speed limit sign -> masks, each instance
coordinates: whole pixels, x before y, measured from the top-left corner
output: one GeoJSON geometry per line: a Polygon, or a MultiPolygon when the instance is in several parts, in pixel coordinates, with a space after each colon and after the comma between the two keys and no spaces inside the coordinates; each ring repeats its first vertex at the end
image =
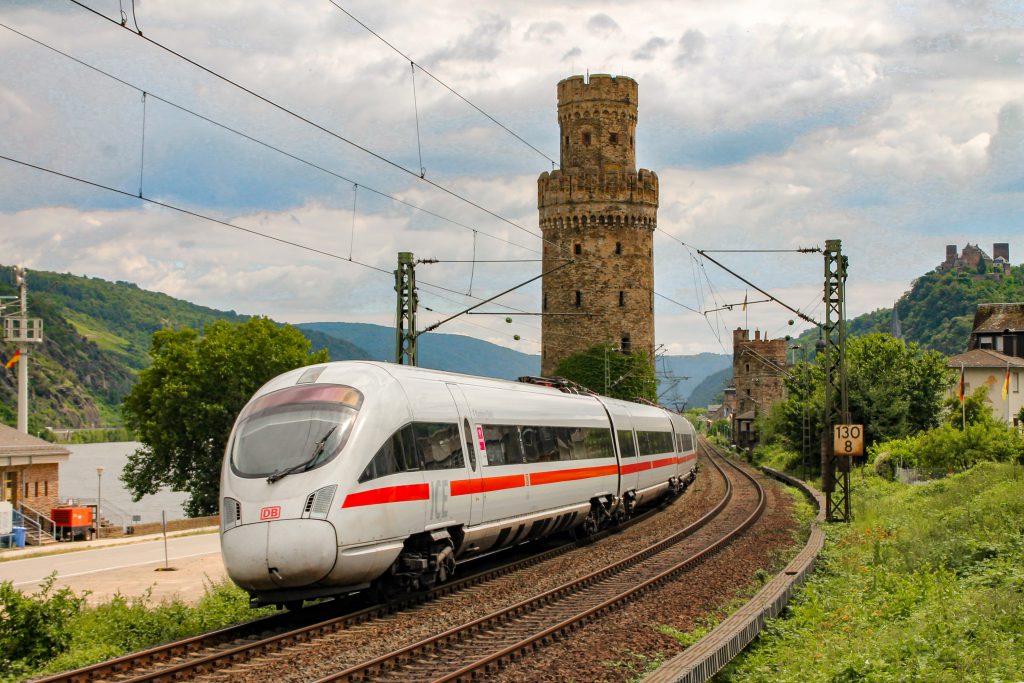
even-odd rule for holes
{"type": "Polygon", "coordinates": [[[863,456],[863,425],[853,424],[840,424],[834,426],[834,454],[838,456],[863,456]]]}

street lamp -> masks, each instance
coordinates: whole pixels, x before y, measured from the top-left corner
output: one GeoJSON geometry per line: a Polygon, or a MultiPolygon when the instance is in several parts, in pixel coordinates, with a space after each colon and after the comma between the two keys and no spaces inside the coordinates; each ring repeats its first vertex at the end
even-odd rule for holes
{"type": "Polygon", "coordinates": [[[96,523],[96,538],[100,538],[101,514],[101,487],[102,477],[104,470],[104,466],[96,466],[97,478],[97,501],[96,512],[97,516],[96,523]]]}

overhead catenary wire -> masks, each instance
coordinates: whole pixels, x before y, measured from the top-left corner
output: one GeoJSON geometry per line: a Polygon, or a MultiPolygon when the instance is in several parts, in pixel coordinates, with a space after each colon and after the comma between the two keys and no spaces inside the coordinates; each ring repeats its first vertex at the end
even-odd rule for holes
{"type": "Polygon", "coordinates": [[[183,105],[148,91],[137,85],[106,71],[12,27],[0,22],[0,27],[118,83],[144,94],[147,99],[151,98],[176,109],[307,166],[343,181],[361,186],[363,190],[464,229],[477,232],[491,239],[534,253],[541,253],[533,248],[484,231],[371,187],[301,157],[202,114],[183,105]]]}
{"type": "MultiPolygon", "coordinates": [[[[383,268],[322,249],[283,238],[242,226],[189,209],[149,197],[136,195],[131,192],[80,177],[2,154],[0,154],[0,159],[22,166],[126,197],[141,201],[242,232],[340,261],[349,262],[364,268],[393,277],[393,272],[383,268]]],[[[436,284],[421,280],[416,283],[420,286],[431,287],[465,297],[464,293],[436,284]]],[[[482,301],[479,297],[469,297],[485,303],[493,301],[497,296],[482,301]]]]}
{"type": "Polygon", "coordinates": [[[450,188],[423,176],[402,164],[347,137],[271,99],[162,43],[145,35],[140,31],[132,31],[115,20],[78,0],[67,0],[71,3],[120,28],[127,30],[144,41],[180,59],[215,78],[236,88],[280,111],[344,143],[393,168],[416,178],[436,189],[485,213],[525,233],[542,240],[557,249],[567,251],[567,247],[547,240],[542,235],[532,231],[450,188]]]}
{"type": "Polygon", "coordinates": [[[556,161],[477,105],[471,101],[413,59],[343,7],[334,0],[327,1],[380,41],[416,68],[498,126],[548,161],[555,167],[559,165],[556,161]]]}

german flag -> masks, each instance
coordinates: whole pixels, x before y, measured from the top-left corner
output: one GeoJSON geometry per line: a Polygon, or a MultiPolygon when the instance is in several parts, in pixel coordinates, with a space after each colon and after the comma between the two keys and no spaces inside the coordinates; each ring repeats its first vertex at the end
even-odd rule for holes
{"type": "Polygon", "coordinates": [[[963,404],[965,399],[965,372],[963,364],[961,370],[958,393],[960,402],[963,404]]]}
{"type": "Polygon", "coordinates": [[[5,365],[5,369],[9,369],[19,362],[21,355],[20,350],[16,350],[12,357],[7,361],[5,365]]]}
{"type": "Polygon", "coordinates": [[[1010,368],[1008,363],[1007,365],[1006,372],[1004,381],[1002,389],[1002,397],[1004,400],[1008,399],[1010,380],[1010,368]]]}

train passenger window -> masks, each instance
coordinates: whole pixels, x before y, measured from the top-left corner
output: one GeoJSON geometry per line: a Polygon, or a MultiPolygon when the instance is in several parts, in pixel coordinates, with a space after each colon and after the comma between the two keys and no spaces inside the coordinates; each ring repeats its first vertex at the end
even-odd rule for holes
{"type": "Polygon", "coordinates": [[[690,434],[681,434],[682,447],[681,450],[684,451],[690,451],[694,449],[693,442],[693,436],[690,434]]]}
{"type": "Polygon", "coordinates": [[[635,445],[633,439],[633,434],[631,430],[618,430],[617,433],[619,448],[622,457],[625,458],[635,457],[637,455],[635,445]]]}
{"type": "Polygon", "coordinates": [[[437,470],[461,468],[465,466],[457,424],[441,423],[414,423],[413,428],[416,448],[426,470],[437,470]]]}
{"type": "Polygon", "coordinates": [[[357,482],[361,483],[392,474],[401,472],[416,471],[421,469],[421,459],[417,451],[415,433],[412,425],[406,425],[391,436],[381,447],[364,470],[357,482]]]}
{"type": "Polygon", "coordinates": [[[473,433],[468,420],[464,420],[464,436],[468,455],[472,469],[475,471],[477,466],[476,463],[476,444],[473,435],[473,433]]]}
{"type": "Polygon", "coordinates": [[[488,465],[522,464],[524,460],[520,439],[518,427],[509,425],[483,425],[488,465]]]}
{"type": "Polygon", "coordinates": [[[640,455],[650,455],[673,452],[673,441],[672,434],[668,432],[639,431],[637,434],[639,445],[640,455]]]}
{"type": "Polygon", "coordinates": [[[610,429],[593,428],[585,430],[586,433],[584,442],[585,452],[584,458],[614,458],[614,453],[612,443],[612,434],[610,429]]]}
{"type": "Polygon", "coordinates": [[[529,463],[557,461],[561,459],[558,439],[557,428],[536,426],[520,427],[525,462],[529,463]]]}

